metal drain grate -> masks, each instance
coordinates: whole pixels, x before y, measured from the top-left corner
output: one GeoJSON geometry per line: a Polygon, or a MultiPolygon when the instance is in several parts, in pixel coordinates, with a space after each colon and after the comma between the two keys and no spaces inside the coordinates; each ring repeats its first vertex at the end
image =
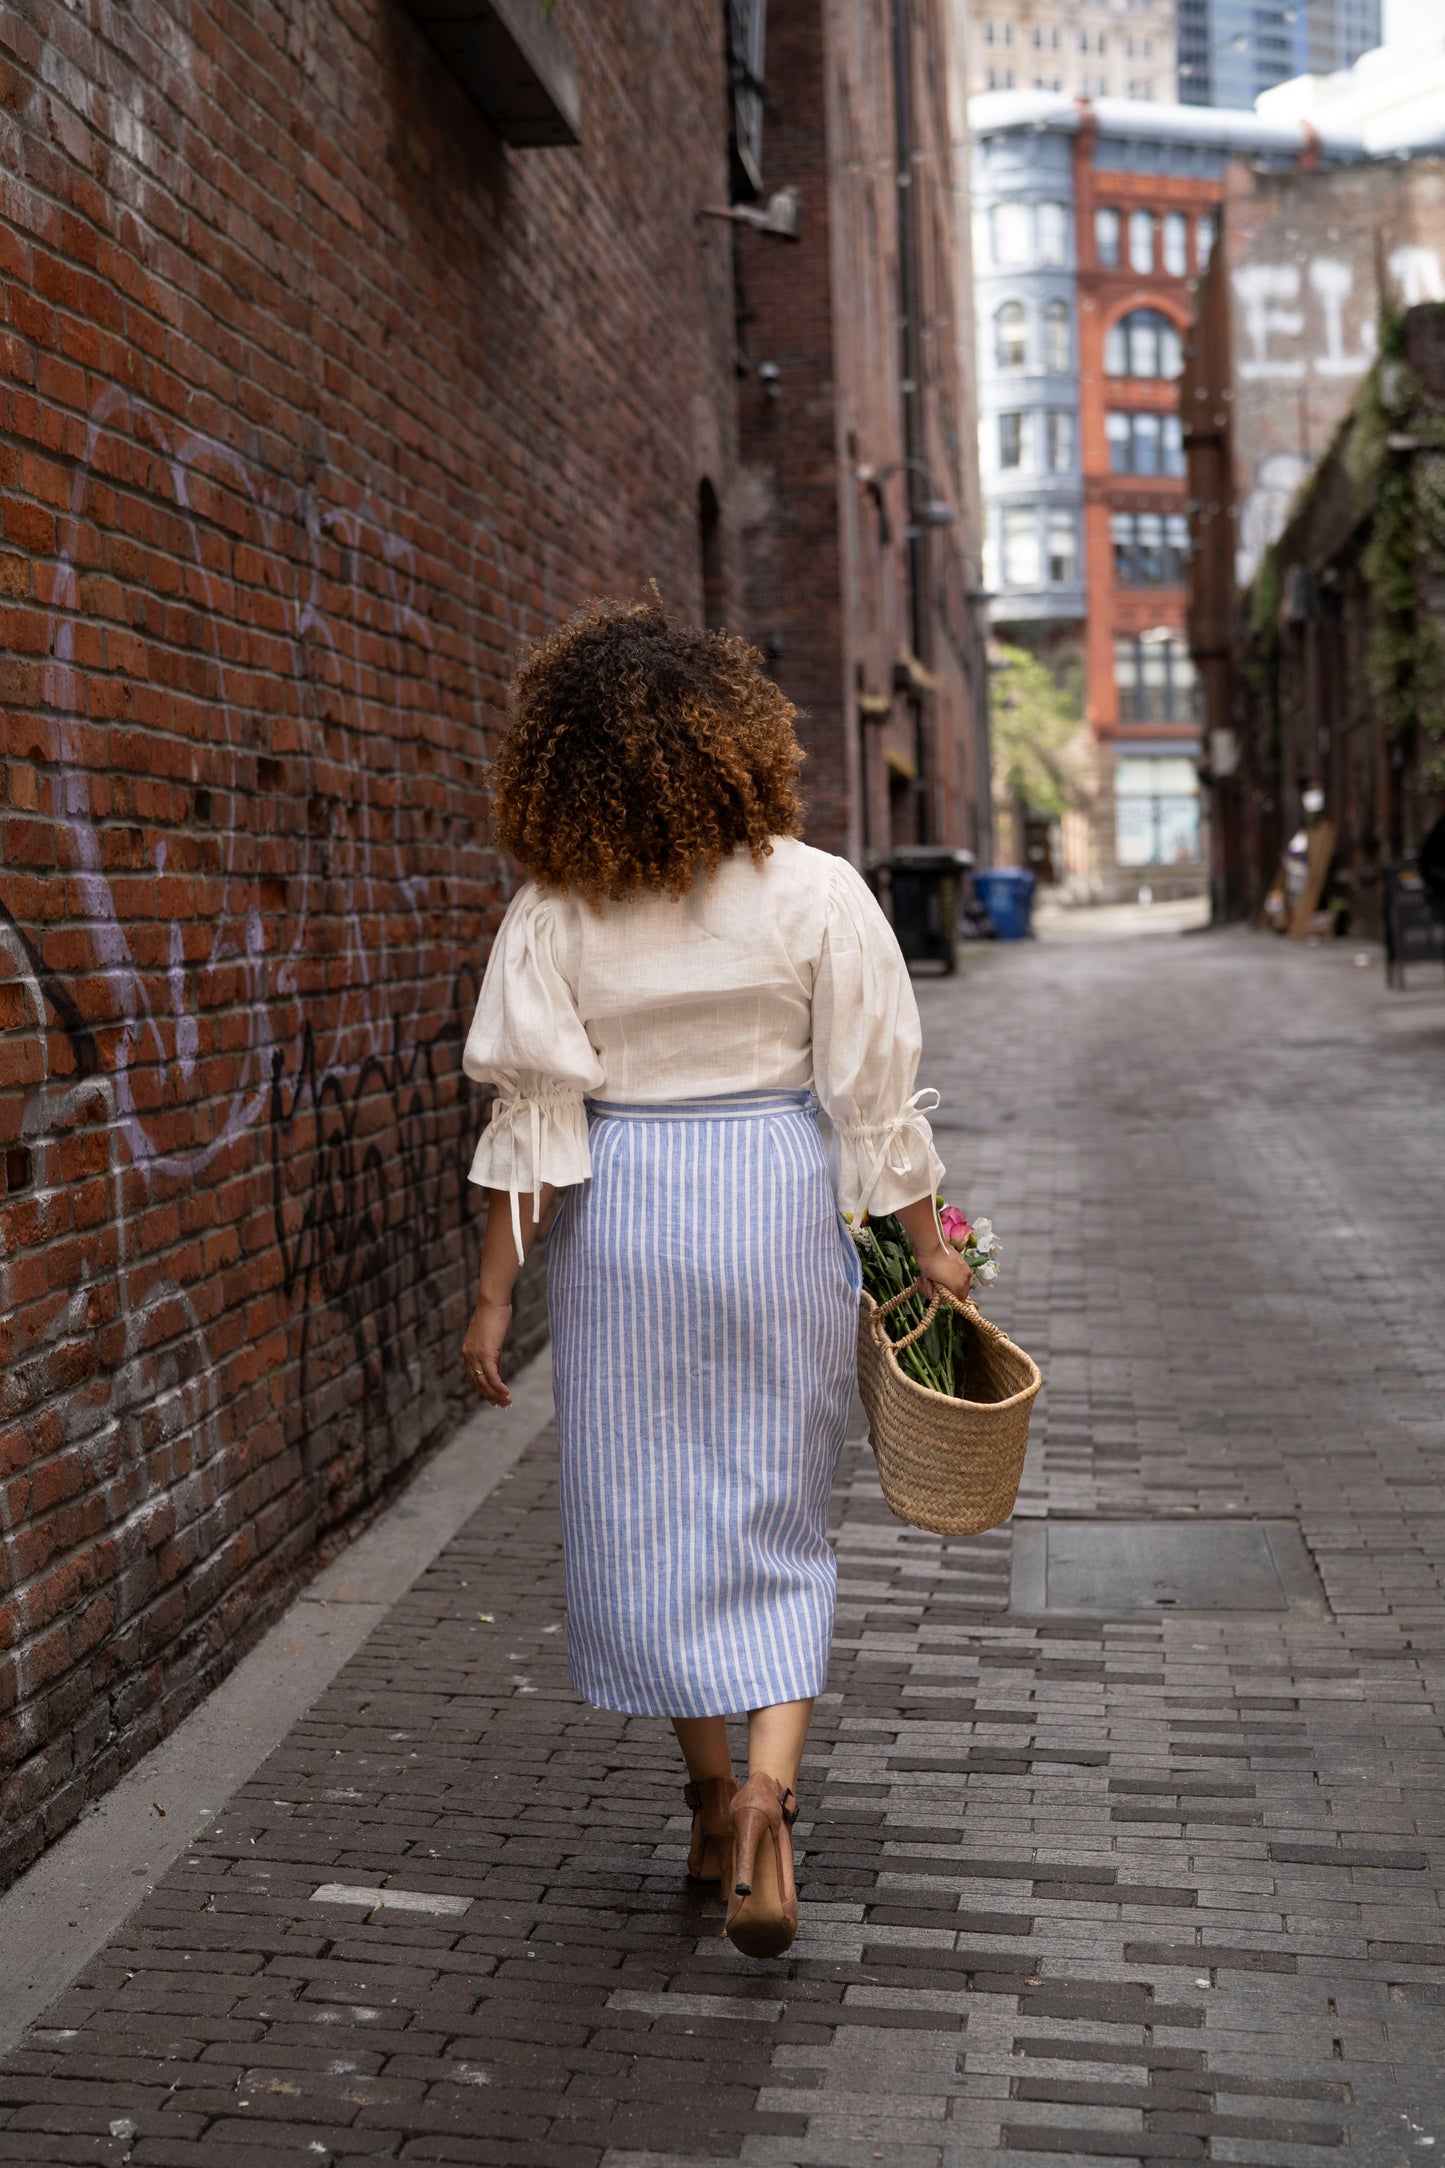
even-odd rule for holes
{"type": "Polygon", "coordinates": [[[1187,1521],[1016,1521],[1010,1607],[1015,1612],[1117,1618],[1157,1616],[1163,1612],[1284,1612],[1327,1617],[1328,1607],[1319,1576],[1296,1523],[1284,1521],[1187,1521]]]}

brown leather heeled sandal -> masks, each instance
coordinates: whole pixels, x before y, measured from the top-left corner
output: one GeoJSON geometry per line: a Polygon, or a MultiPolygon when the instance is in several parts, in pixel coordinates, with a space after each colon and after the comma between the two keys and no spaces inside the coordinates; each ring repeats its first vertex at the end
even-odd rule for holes
{"type": "Polygon", "coordinates": [[[730,1809],[735,1836],[734,1878],[729,1891],[725,1934],[742,1953],[758,1959],[781,1955],[792,1943],[797,1933],[798,1913],[791,1831],[798,1810],[795,1794],[772,1777],[761,1773],[750,1777],[735,1793],[730,1809]]]}
{"type": "Polygon", "coordinates": [[[694,1812],[687,1868],[688,1877],[696,1881],[721,1884],[724,1890],[732,1886],[733,1827],[728,1807],[738,1788],[737,1779],[731,1775],[688,1782],[684,1790],[684,1801],[694,1812]]]}

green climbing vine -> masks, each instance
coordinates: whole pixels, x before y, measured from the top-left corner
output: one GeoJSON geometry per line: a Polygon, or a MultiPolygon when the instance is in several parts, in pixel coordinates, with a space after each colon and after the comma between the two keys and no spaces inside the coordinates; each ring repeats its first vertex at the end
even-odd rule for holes
{"type": "Polygon", "coordinates": [[[1372,622],[1368,650],[1369,679],[1387,732],[1392,738],[1424,736],[1434,747],[1425,764],[1429,781],[1445,786],[1445,627],[1433,609],[1421,607],[1421,595],[1445,592],[1445,418],[1431,412],[1405,362],[1403,314],[1387,302],[1380,319],[1379,358],[1364,387],[1350,450],[1350,465],[1360,481],[1373,480],[1374,513],[1360,565],[1372,593],[1372,622]]]}

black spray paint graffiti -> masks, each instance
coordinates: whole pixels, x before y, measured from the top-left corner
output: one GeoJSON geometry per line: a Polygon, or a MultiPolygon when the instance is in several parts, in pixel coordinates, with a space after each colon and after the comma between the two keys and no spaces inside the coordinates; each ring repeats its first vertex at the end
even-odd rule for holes
{"type": "MultiPolygon", "coordinates": [[[[226,1542],[239,1509],[223,1485],[229,1421],[205,1309],[153,1253],[148,1227],[157,1210],[243,1168],[265,1122],[285,1290],[301,1311],[302,1404],[318,1377],[319,1310],[338,1328],[329,1368],[360,1362],[367,1392],[396,1383],[392,1360],[424,1303],[428,1245],[465,1242],[473,1214],[464,1173],[481,1106],[459,1075],[459,1044],[489,925],[511,892],[511,869],[476,838],[477,807],[451,791],[421,802],[418,762],[446,763],[427,739],[426,718],[467,712],[479,751],[486,719],[481,694],[523,634],[497,539],[479,517],[467,544],[467,593],[436,600],[422,593],[415,545],[374,505],[323,503],[321,481],[287,482],[114,386],[97,398],[53,560],[36,568],[37,591],[48,595],[49,637],[32,711],[34,828],[48,830],[57,891],[66,897],[65,968],[47,967],[47,931],[15,909],[0,912],[0,972],[19,989],[19,1028],[36,1048],[13,1141],[13,1174],[42,1208],[63,1197],[79,1131],[104,1138],[107,1219],[76,1289],[34,1323],[18,1291],[25,1258],[0,1243],[0,1313],[21,1321],[0,1395],[0,1411],[23,1423],[50,1393],[100,1469],[105,1523],[123,1561],[143,1554],[154,1527],[205,1517],[209,1550],[226,1542]],[[117,808],[117,777],[97,748],[95,716],[123,714],[141,732],[128,681],[121,709],[91,608],[124,500],[161,513],[187,606],[169,614],[139,589],[125,604],[126,640],[151,649],[153,697],[179,684],[206,714],[192,741],[159,733],[148,801],[184,800],[184,810],[117,808]],[[104,1398],[69,1385],[72,1349],[105,1310],[122,1327],[104,1398]],[[452,982],[449,1010],[434,1007],[438,970],[452,982]]],[[[16,1587],[19,1502],[0,1490],[0,1565],[16,1587]]]]}
{"type": "Polygon", "coordinates": [[[299,1071],[289,1087],[280,1051],[273,1058],[270,1122],[273,1210],[287,1296],[300,1295],[302,1398],[310,1398],[314,1296],[341,1318],[374,1392],[422,1340],[429,1272],[447,1237],[460,1227],[469,1253],[475,1248],[475,1220],[465,1177],[472,1146],[484,1118],[485,1102],[460,1070],[460,1046],[480,982],[469,966],[456,975],[447,1019],[431,1040],[407,1049],[369,1055],[349,1077],[318,1070],[310,1027],[304,1034],[299,1071]]]}

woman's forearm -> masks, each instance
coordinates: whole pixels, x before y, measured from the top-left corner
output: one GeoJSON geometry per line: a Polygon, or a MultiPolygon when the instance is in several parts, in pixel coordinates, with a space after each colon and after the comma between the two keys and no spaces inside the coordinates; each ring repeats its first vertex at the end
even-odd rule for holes
{"type": "Polygon", "coordinates": [[[930,1194],[908,1205],[896,1208],[894,1216],[901,1222],[920,1261],[941,1247],[941,1237],[936,1214],[935,1198],[930,1194]]]}
{"type": "MultiPolygon", "coordinates": [[[[509,1304],[520,1267],[513,1236],[510,1192],[489,1188],[487,1218],[483,1238],[479,1284],[479,1300],[502,1307],[509,1304]]],[[[523,1255],[529,1253],[549,1212],[556,1190],[550,1185],[541,1186],[540,1211],[534,1214],[531,1193],[520,1196],[519,1203],[523,1255]]]]}

